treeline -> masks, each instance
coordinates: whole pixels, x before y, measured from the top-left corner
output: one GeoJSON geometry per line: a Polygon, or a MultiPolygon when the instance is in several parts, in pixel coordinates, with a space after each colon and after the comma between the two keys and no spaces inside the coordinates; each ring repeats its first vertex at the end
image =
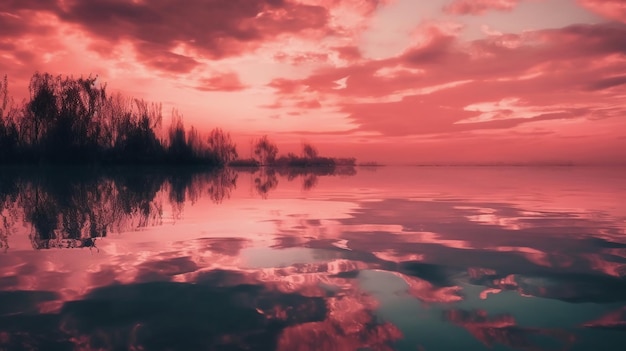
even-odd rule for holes
{"type": "Polygon", "coordinates": [[[212,130],[207,136],[203,136],[193,127],[186,129],[179,113],[174,109],[169,127],[163,132],[163,123],[162,105],[122,95],[107,93],[106,84],[98,84],[96,77],[79,78],[56,76],[45,73],[35,73],[30,80],[28,99],[17,105],[9,95],[7,75],[0,83],[0,164],[136,164],[151,165],[178,164],[199,164],[217,167],[229,164],[233,166],[320,167],[355,166],[354,158],[340,159],[320,156],[316,148],[308,143],[303,143],[301,156],[291,153],[279,156],[277,145],[266,136],[255,141],[252,159],[239,159],[236,147],[229,134],[218,128],[212,130]]]}
{"type": "Polygon", "coordinates": [[[294,167],[298,168],[317,167],[327,168],[344,167],[354,168],[357,159],[351,158],[338,158],[324,157],[320,156],[317,149],[309,143],[303,143],[301,155],[297,155],[291,152],[286,155],[278,156],[278,146],[265,135],[254,143],[254,159],[234,160],[229,163],[233,166],[253,166],[251,167],[266,166],[277,168],[294,167]]]}
{"type": "Polygon", "coordinates": [[[162,105],[118,94],[107,94],[106,85],[98,85],[96,77],[80,78],[53,76],[47,73],[34,73],[29,85],[29,98],[21,104],[16,104],[9,95],[7,76],[0,83],[0,164],[200,164],[212,166],[222,166],[238,157],[236,148],[229,135],[220,129],[215,129],[204,139],[195,128],[186,129],[179,114],[173,110],[172,123],[166,131],[162,131],[162,105]]]}

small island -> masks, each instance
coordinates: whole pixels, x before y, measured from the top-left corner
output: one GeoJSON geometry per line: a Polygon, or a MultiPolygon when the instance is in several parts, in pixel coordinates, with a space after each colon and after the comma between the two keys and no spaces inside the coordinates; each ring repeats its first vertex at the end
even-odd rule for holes
{"type": "Polygon", "coordinates": [[[352,158],[338,158],[324,157],[320,156],[316,147],[309,143],[303,143],[301,156],[290,152],[286,155],[282,155],[278,156],[278,148],[276,144],[269,139],[267,135],[263,135],[254,145],[254,158],[246,159],[235,159],[227,164],[232,167],[271,167],[275,168],[296,167],[302,168],[315,167],[328,167],[345,166],[354,167],[356,163],[356,159],[352,158]]]}

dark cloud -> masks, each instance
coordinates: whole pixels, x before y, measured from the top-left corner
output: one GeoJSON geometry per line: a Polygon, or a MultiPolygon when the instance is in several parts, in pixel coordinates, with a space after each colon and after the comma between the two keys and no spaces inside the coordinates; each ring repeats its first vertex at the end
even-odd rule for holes
{"type": "Polygon", "coordinates": [[[241,0],[226,1],[222,0],[201,1],[197,0],[188,1],[183,5],[165,0],[135,3],[130,1],[97,0],[89,2],[76,1],[68,5],[66,9],[58,12],[59,17],[65,21],[78,24],[85,30],[94,35],[114,42],[120,39],[126,39],[136,44],[145,43],[158,47],[164,51],[171,50],[180,44],[188,45],[209,58],[221,58],[241,53],[252,44],[283,33],[294,33],[310,28],[317,29],[325,27],[327,16],[326,8],[278,1],[262,0],[255,1],[241,0]]]}
{"type": "Polygon", "coordinates": [[[12,11],[31,10],[53,10],[55,11],[59,9],[59,0],[5,0],[0,3],[0,12],[6,12],[11,13],[12,11]]]}
{"type": "Polygon", "coordinates": [[[621,85],[626,84],[626,76],[615,76],[617,77],[612,77],[599,80],[591,84],[590,87],[591,90],[600,90],[609,88],[621,85]]]}
{"type": "Polygon", "coordinates": [[[626,42],[624,38],[626,35],[626,24],[618,23],[606,23],[602,24],[577,24],[559,29],[540,31],[546,35],[549,42],[561,48],[567,49],[567,53],[576,53],[579,55],[586,55],[611,54],[613,53],[626,54],[626,42]]]}
{"type": "Polygon", "coordinates": [[[446,35],[436,32],[432,36],[430,41],[425,45],[410,49],[404,53],[402,60],[412,65],[431,64],[439,64],[452,54],[452,45],[455,41],[455,37],[446,35]]]}
{"type": "Polygon", "coordinates": [[[50,25],[39,23],[32,18],[31,14],[20,11],[8,11],[4,12],[0,7],[0,40],[5,39],[11,39],[30,34],[43,34],[48,33],[53,29],[50,25]]]}
{"type": "Polygon", "coordinates": [[[327,31],[328,11],[325,7],[301,4],[292,1],[270,0],[192,0],[181,4],[167,0],[142,1],[120,0],[96,0],[88,2],[78,1],[67,1],[62,3],[58,1],[10,1],[0,6],[0,26],[8,37],[20,36],[35,31],[46,32],[34,19],[37,14],[47,13],[54,15],[65,23],[73,24],[91,36],[93,41],[99,41],[99,47],[125,42],[130,43],[136,51],[138,59],[149,67],[173,73],[189,72],[197,66],[197,61],[190,56],[217,59],[238,55],[255,49],[267,40],[276,40],[282,34],[298,34],[307,35],[315,32],[324,35],[327,31]],[[175,50],[182,46],[192,53],[187,56],[181,55],[175,50]]]}
{"type": "Polygon", "coordinates": [[[166,50],[162,50],[158,46],[146,43],[136,44],[137,54],[137,58],[146,66],[170,73],[183,73],[190,72],[199,65],[198,61],[191,57],[171,52],[166,50]]]}

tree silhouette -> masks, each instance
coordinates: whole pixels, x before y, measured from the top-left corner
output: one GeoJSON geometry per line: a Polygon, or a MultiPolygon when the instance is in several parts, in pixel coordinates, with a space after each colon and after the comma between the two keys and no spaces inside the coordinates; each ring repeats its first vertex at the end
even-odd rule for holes
{"type": "MultiPolygon", "coordinates": [[[[14,105],[8,94],[8,80],[6,76],[0,83],[0,163],[63,164],[141,164],[200,165],[218,168],[227,164],[236,165],[238,153],[230,135],[219,128],[213,129],[208,136],[202,135],[193,127],[186,129],[181,116],[175,109],[172,113],[172,122],[166,133],[162,133],[162,105],[117,94],[107,95],[106,84],[99,83],[97,77],[78,78],[57,76],[36,72],[29,82],[29,98],[19,108],[14,105]]],[[[240,166],[305,167],[332,167],[341,160],[319,156],[316,148],[309,143],[303,143],[302,157],[292,154],[278,158],[278,146],[265,135],[255,142],[253,153],[255,160],[238,160],[240,166]]]]}
{"type": "Polygon", "coordinates": [[[236,148],[236,146],[232,140],[229,133],[225,133],[222,129],[218,128],[214,128],[210,133],[208,139],[208,145],[210,150],[221,160],[227,163],[232,161],[236,159],[238,155],[236,148]]]}
{"type": "Polygon", "coordinates": [[[34,145],[38,145],[44,126],[52,125],[58,116],[58,111],[57,98],[54,86],[60,82],[60,77],[56,78],[49,74],[41,74],[37,72],[32,76],[29,87],[31,99],[27,106],[32,117],[33,127],[31,139],[34,145]]]}
{"type": "Polygon", "coordinates": [[[318,157],[318,152],[317,150],[312,144],[308,143],[303,143],[302,145],[303,151],[302,149],[303,157],[310,159],[314,159],[318,157]]]}
{"type": "Polygon", "coordinates": [[[9,160],[13,156],[16,154],[16,148],[18,147],[19,133],[15,120],[15,116],[18,110],[14,107],[13,102],[8,93],[8,79],[6,74],[1,82],[0,80],[0,162],[9,160]]]}
{"type": "Polygon", "coordinates": [[[262,165],[268,165],[273,163],[275,159],[278,152],[278,147],[274,142],[270,141],[267,135],[262,136],[256,143],[254,149],[254,154],[258,160],[262,165]]]}

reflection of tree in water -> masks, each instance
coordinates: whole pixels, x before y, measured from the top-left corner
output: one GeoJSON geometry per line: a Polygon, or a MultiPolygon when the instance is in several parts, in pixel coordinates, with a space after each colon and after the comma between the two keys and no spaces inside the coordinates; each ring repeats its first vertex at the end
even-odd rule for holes
{"type": "Polygon", "coordinates": [[[212,181],[208,183],[208,194],[211,200],[215,203],[221,203],[225,198],[229,199],[231,195],[233,189],[235,189],[238,176],[234,170],[228,168],[221,171],[213,174],[212,181]]]}
{"type": "Polygon", "coordinates": [[[254,184],[255,188],[259,195],[263,198],[267,198],[269,192],[274,189],[278,186],[278,179],[275,170],[272,168],[263,167],[258,174],[254,177],[254,184]]]}
{"type": "Polygon", "coordinates": [[[195,201],[206,190],[212,201],[219,203],[224,197],[228,197],[236,184],[236,174],[232,171],[206,173],[182,171],[171,172],[135,170],[131,172],[117,171],[105,174],[97,174],[79,169],[64,169],[45,172],[45,176],[30,173],[26,174],[3,177],[0,190],[0,247],[8,247],[8,235],[20,217],[31,226],[31,241],[34,248],[54,248],[95,247],[96,238],[103,237],[113,230],[117,232],[161,224],[163,212],[161,198],[158,193],[169,189],[169,200],[174,208],[181,208],[185,200],[195,201]]]}
{"type": "Polygon", "coordinates": [[[7,250],[9,246],[8,237],[12,234],[13,228],[18,220],[19,213],[19,209],[16,203],[17,193],[18,195],[17,184],[3,181],[3,179],[0,179],[0,249],[7,250]]]}
{"type": "Polygon", "coordinates": [[[310,174],[303,176],[303,184],[302,186],[303,190],[307,190],[307,191],[312,189],[317,185],[318,181],[318,177],[314,174],[310,174]]]}
{"type": "Polygon", "coordinates": [[[278,186],[278,176],[286,178],[290,182],[301,177],[302,181],[302,189],[306,191],[311,190],[317,186],[320,177],[325,176],[352,176],[356,174],[356,170],[354,166],[336,165],[330,165],[326,166],[304,167],[262,167],[255,172],[254,183],[254,187],[261,197],[267,198],[268,194],[278,186]]]}
{"type": "MultiPolygon", "coordinates": [[[[195,203],[201,196],[207,196],[216,204],[230,197],[238,178],[236,170],[228,168],[219,171],[205,172],[195,169],[164,169],[156,168],[99,170],[69,167],[56,169],[34,170],[23,169],[2,173],[0,181],[0,248],[7,248],[9,235],[21,220],[29,224],[31,229],[30,238],[34,248],[60,248],[97,247],[95,238],[104,237],[110,232],[118,232],[162,224],[163,210],[163,199],[169,200],[175,218],[182,216],[185,202],[195,203]]],[[[278,176],[284,176],[290,181],[302,177],[304,191],[315,187],[320,176],[336,175],[337,167],[317,168],[278,168],[264,167],[254,171],[254,188],[264,198],[278,186],[278,176]]]]}
{"type": "Polygon", "coordinates": [[[173,206],[175,218],[180,218],[184,209],[184,205],[187,201],[193,204],[200,198],[206,194],[214,203],[219,204],[225,199],[230,198],[232,191],[236,186],[237,177],[237,173],[231,169],[224,169],[219,171],[207,172],[195,172],[172,173],[167,176],[168,193],[170,204],[173,206]]]}
{"type": "Polygon", "coordinates": [[[70,247],[92,247],[96,243],[91,239],[105,236],[110,231],[120,231],[125,229],[159,224],[161,212],[159,205],[153,201],[160,185],[156,179],[141,179],[136,175],[129,175],[125,177],[111,176],[94,176],[87,174],[79,174],[67,176],[55,172],[44,178],[37,177],[25,183],[26,187],[19,193],[22,199],[21,204],[24,211],[24,220],[32,224],[31,240],[34,248],[70,247]]]}
{"type": "Polygon", "coordinates": [[[313,189],[318,183],[319,177],[326,176],[352,176],[356,175],[356,170],[354,166],[334,165],[327,166],[305,167],[283,167],[277,168],[277,172],[283,177],[287,177],[288,181],[292,181],[297,178],[302,178],[302,189],[306,191],[313,189]]]}

